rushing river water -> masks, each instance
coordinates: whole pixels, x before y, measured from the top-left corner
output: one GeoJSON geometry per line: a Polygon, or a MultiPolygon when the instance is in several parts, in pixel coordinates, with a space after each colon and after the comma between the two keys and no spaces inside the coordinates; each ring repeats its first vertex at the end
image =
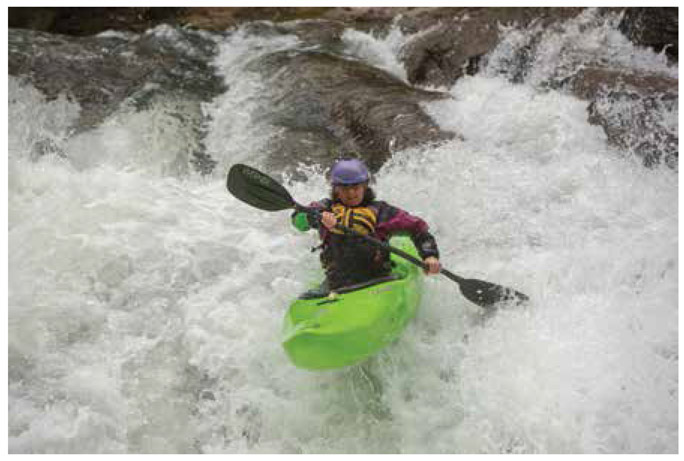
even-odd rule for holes
{"type": "MultiPolygon", "coordinates": [[[[264,164],[258,152],[276,132],[255,115],[264,102],[262,82],[241,64],[246,56],[298,46],[294,36],[257,38],[236,34],[224,39],[215,63],[231,90],[205,107],[212,118],[205,145],[218,164],[212,176],[191,173],[181,147],[183,131],[174,118],[159,110],[115,114],[97,129],[77,134],[68,131],[80,108],[65,97],[49,101],[27,83],[9,77],[9,451],[15,453],[669,453],[678,452],[678,175],[670,167],[644,168],[639,159],[608,146],[602,129],[587,122],[587,103],[558,91],[542,91],[531,77],[525,84],[512,84],[499,71],[506,48],[497,49],[484,73],[463,78],[449,90],[452,99],[426,104],[426,111],[444,128],[462,133],[464,140],[397,153],[374,177],[379,197],[425,218],[439,242],[444,266],[459,274],[515,287],[533,298],[528,308],[503,311],[486,320],[447,278],[430,278],[417,316],[399,341],[362,366],[322,374],[299,370],[290,365],[278,341],[282,319],[289,301],[320,276],[313,235],[301,235],[289,225],[289,212],[267,213],[246,206],[225,192],[225,172],[232,163],[264,164]],[[36,145],[49,140],[55,153],[36,157],[36,145]]],[[[382,39],[350,30],[343,36],[349,53],[405,78],[397,53],[404,37],[397,31],[382,39]]],[[[581,31],[574,52],[596,53],[595,41],[611,45],[628,65],[668,68],[658,56],[630,45],[614,31],[581,31]]],[[[301,202],[328,195],[323,167],[303,169],[309,180],[288,183],[288,190],[301,202]]],[[[531,75],[545,73],[554,48],[573,37],[552,37],[531,75]]]]}

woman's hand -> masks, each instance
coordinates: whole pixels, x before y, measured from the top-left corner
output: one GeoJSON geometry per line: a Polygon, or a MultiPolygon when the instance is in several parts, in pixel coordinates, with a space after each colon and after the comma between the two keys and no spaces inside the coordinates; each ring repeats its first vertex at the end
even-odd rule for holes
{"type": "Polygon", "coordinates": [[[424,259],[424,263],[428,266],[424,271],[427,275],[432,275],[440,273],[441,265],[440,260],[433,256],[430,256],[424,259]]]}
{"type": "Polygon", "coordinates": [[[332,212],[324,211],[321,214],[321,223],[329,230],[333,229],[337,223],[337,220],[335,216],[332,212]]]}

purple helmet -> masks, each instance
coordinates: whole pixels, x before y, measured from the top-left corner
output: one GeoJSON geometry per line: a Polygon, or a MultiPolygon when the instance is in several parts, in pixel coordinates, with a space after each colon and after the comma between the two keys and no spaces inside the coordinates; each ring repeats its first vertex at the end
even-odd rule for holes
{"type": "Polygon", "coordinates": [[[367,167],[361,160],[355,159],[344,159],[336,162],[331,169],[331,181],[333,185],[352,185],[362,183],[369,181],[370,176],[367,167]]]}

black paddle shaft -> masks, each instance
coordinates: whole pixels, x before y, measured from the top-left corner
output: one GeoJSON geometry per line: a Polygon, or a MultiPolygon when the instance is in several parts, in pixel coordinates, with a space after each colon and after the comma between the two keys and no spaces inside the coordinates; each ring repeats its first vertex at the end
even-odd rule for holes
{"type": "MultiPolygon", "coordinates": [[[[473,279],[466,279],[455,274],[445,268],[441,268],[440,273],[459,284],[462,293],[466,298],[483,307],[490,307],[500,302],[515,302],[520,303],[530,300],[527,296],[515,290],[481,280],[473,279]]],[[[386,242],[381,241],[360,233],[350,228],[337,224],[335,227],[345,233],[359,237],[371,244],[384,250],[395,254],[403,258],[424,269],[429,268],[425,262],[402,250],[391,246],[386,242]]],[[[301,211],[314,214],[318,220],[321,213],[315,209],[295,204],[295,209],[301,211]]]]}
{"type": "MultiPolygon", "coordinates": [[[[240,200],[254,207],[268,211],[278,211],[288,209],[293,209],[313,214],[320,218],[319,210],[297,204],[285,187],[267,175],[253,168],[243,164],[235,164],[231,168],[227,177],[226,186],[230,193],[240,200]]],[[[475,279],[465,279],[443,268],[439,272],[459,284],[461,293],[470,301],[485,308],[491,307],[500,302],[511,301],[518,303],[526,302],[529,298],[518,291],[488,282],[475,279]]],[[[426,263],[411,255],[386,243],[360,233],[339,224],[336,227],[346,233],[358,235],[371,244],[393,253],[422,268],[426,269],[426,263]]]]}

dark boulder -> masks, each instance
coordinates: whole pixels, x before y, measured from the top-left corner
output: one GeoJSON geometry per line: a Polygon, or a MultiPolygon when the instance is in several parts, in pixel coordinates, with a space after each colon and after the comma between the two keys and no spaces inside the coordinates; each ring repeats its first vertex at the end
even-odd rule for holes
{"type": "Polygon", "coordinates": [[[22,28],[42,31],[57,34],[80,36],[94,35],[109,30],[128,31],[138,33],[142,33],[161,24],[187,27],[217,32],[229,30],[247,22],[265,20],[278,22],[299,19],[319,18],[334,8],[324,7],[10,7],[8,11],[9,28],[22,28]]]}
{"type": "Polygon", "coordinates": [[[9,7],[8,12],[8,22],[10,28],[22,28],[42,31],[57,34],[80,36],[94,35],[107,30],[113,30],[128,31],[140,33],[163,23],[173,25],[177,24],[177,18],[183,15],[185,8],[177,7],[9,7]]]}
{"type": "Polygon", "coordinates": [[[664,50],[669,59],[674,62],[678,62],[678,7],[635,7],[626,9],[619,27],[622,32],[634,43],[638,45],[652,48],[658,53],[664,50]]]}
{"type": "Polygon", "coordinates": [[[271,123],[283,128],[286,134],[280,138],[280,144],[272,148],[273,152],[287,152],[287,163],[291,164],[293,159],[307,163],[319,162],[323,154],[327,164],[332,152],[336,155],[358,152],[365,158],[371,169],[376,170],[390,157],[393,151],[428,143],[440,142],[454,138],[453,133],[443,131],[422,109],[421,102],[445,98],[445,94],[414,89],[392,75],[361,62],[321,52],[310,51],[298,53],[284,52],[274,53],[252,65],[269,79],[273,104],[270,115],[271,123]]]}

